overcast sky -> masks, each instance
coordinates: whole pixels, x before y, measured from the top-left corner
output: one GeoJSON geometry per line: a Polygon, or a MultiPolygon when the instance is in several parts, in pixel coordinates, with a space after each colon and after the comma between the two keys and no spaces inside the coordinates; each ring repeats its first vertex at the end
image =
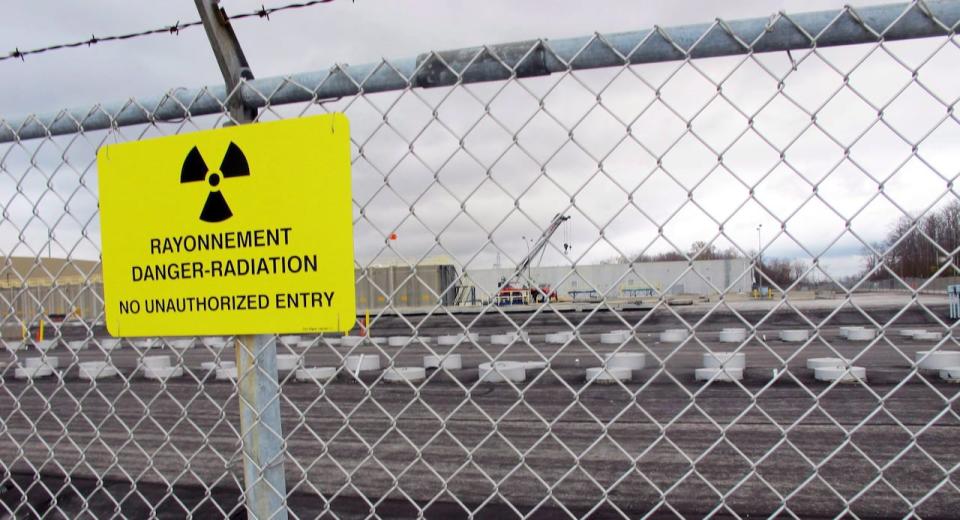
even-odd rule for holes
{"type": "MultiPolygon", "coordinates": [[[[472,267],[491,266],[500,251],[507,266],[526,252],[523,237],[535,237],[557,211],[573,216],[562,237],[574,243],[572,258],[591,263],[622,254],[685,249],[695,240],[716,240],[717,246],[756,250],[759,224],[766,255],[806,258],[815,253],[834,276],[852,274],[860,268],[859,240],[880,241],[898,215],[943,203],[946,181],[956,175],[958,126],[935,95],[952,102],[960,91],[957,46],[934,39],[893,44],[793,53],[797,71],[785,53],[609,69],[525,80],[520,84],[493,83],[448,89],[379,94],[329,104],[327,109],[347,111],[355,142],[364,145],[364,155],[353,164],[354,200],[365,213],[354,230],[360,264],[400,255],[408,259],[445,253],[472,267]],[[923,89],[893,57],[914,68],[932,55],[919,74],[923,89]],[[384,250],[384,236],[396,230],[395,251],[384,250]],[[631,141],[619,119],[637,121],[631,141]],[[753,132],[733,105],[755,118],[753,132]],[[886,107],[884,125],[869,104],[886,107]],[[824,105],[811,129],[807,113],[824,105]],[[726,100],[716,98],[716,82],[722,81],[726,100]],[[785,77],[784,95],[777,95],[777,77],[785,77]],[[909,142],[923,138],[916,158],[909,142]],[[835,140],[851,146],[848,160],[835,140]],[[383,127],[381,111],[388,111],[391,127],[383,127]],[[600,91],[605,106],[616,118],[595,103],[600,91]],[[852,89],[841,87],[849,70],[852,89]],[[483,243],[491,230],[495,246],[483,243]],[[434,109],[443,125],[430,121],[434,109]],[[651,86],[663,92],[659,103],[651,86]],[[483,117],[486,102],[493,117],[483,117]],[[755,184],[757,201],[748,195],[755,184]]],[[[620,2],[536,1],[432,2],[347,0],[234,24],[255,75],[263,77],[413,56],[422,52],[537,38],[557,38],[752,17],[841,7],[841,1],[725,2],[694,1],[620,2]]],[[[153,97],[174,88],[218,84],[222,79],[201,27],[174,36],[161,35],[0,62],[0,117],[8,118],[136,97],[153,97]]],[[[0,223],[0,255],[31,256],[47,245],[47,228],[55,229],[51,254],[95,259],[99,249],[94,154],[104,132],[83,137],[1,146],[0,194],[7,218],[0,223]]],[[[193,1],[18,2],[6,5],[0,47],[3,52],[196,20],[193,1]]],[[[278,109],[263,119],[324,111],[320,106],[295,105],[278,109]]],[[[255,10],[262,2],[223,1],[229,14],[255,10]]],[[[553,249],[543,259],[544,265],[570,262],[553,249]]],[[[131,129],[109,139],[134,139],[143,129],[131,129]]],[[[176,132],[179,127],[168,124],[145,135],[176,132]]],[[[207,117],[195,123],[199,128],[216,122],[207,117]]]]}

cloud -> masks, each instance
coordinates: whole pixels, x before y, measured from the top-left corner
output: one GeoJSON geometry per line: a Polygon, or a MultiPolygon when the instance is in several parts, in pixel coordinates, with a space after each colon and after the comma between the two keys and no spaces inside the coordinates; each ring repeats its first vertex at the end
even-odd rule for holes
{"type": "MultiPolygon", "coordinates": [[[[574,217],[542,257],[544,265],[596,262],[618,255],[681,249],[700,239],[747,251],[757,250],[757,225],[765,255],[832,258],[827,267],[837,276],[855,273],[861,241],[880,241],[895,219],[942,203],[957,170],[957,125],[943,102],[957,98],[956,50],[939,39],[733,57],[576,72],[526,80],[366,95],[323,104],[271,107],[264,120],[342,109],[352,119],[356,253],[360,266],[398,256],[410,260],[443,254],[474,267],[518,260],[556,212],[574,217]],[[575,246],[571,257],[558,251],[564,237],[575,246]],[[911,68],[921,66],[915,82],[911,68]]],[[[540,37],[550,38],[702,22],[709,19],[766,16],[776,7],[766,3],[653,2],[640,13],[632,3],[619,2],[598,10],[579,3],[423,3],[379,2],[335,3],[235,25],[255,74],[261,77],[325,68],[334,63],[363,63],[437,50],[540,37]]],[[[54,234],[53,248],[80,258],[97,258],[99,234],[96,212],[96,173],[92,160],[100,140],[126,140],[214,126],[219,119],[208,117],[180,124],[163,124],[0,146],[0,191],[4,206],[0,254],[38,254],[54,234]]],[[[0,110],[4,117],[161,93],[179,85],[190,87],[221,82],[202,29],[161,36],[0,62],[0,69],[17,80],[3,83],[0,110]]],[[[0,36],[0,48],[29,47],[195,19],[191,6],[123,3],[57,6],[55,16],[45,4],[10,7],[11,30],[0,36]]],[[[783,2],[788,11],[838,7],[838,2],[783,2]]],[[[228,12],[255,10],[259,2],[226,1],[228,12]]]]}

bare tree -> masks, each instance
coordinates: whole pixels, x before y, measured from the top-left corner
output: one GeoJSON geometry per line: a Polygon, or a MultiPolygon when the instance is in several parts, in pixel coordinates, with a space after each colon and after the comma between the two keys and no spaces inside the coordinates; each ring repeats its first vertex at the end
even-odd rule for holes
{"type": "MultiPolygon", "coordinates": [[[[881,268],[870,275],[871,279],[891,278],[891,272],[902,277],[915,277],[926,278],[934,275],[946,261],[956,257],[957,249],[960,244],[960,201],[954,200],[937,210],[918,217],[903,216],[895,222],[883,243],[872,245],[880,254],[875,254],[865,247],[865,263],[862,275],[866,275],[882,264],[881,268]]],[[[958,274],[956,266],[944,271],[943,275],[954,276],[958,274]]]]}

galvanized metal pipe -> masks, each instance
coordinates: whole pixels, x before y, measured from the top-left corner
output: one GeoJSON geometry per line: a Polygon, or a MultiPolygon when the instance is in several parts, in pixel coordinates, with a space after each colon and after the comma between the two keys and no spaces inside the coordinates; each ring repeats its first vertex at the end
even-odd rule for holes
{"type": "MultiPolygon", "coordinates": [[[[553,74],[564,71],[712,57],[878,42],[877,32],[887,41],[948,35],[948,28],[960,21],[960,0],[947,0],[917,4],[898,4],[797,14],[788,17],[764,18],[636,31],[602,36],[602,41],[593,35],[548,41],[529,40],[483,47],[425,53],[416,57],[381,63],[336,67],[325,70],[259,79],[243,82],[236,92],[248,107],[285,104],[418,87],[424,88],[553,74]]],[[[228,97],[223,85],[196,89],[175,89],[159,97],[123,101],[35,116],[0,120],[0,142],[37,138],[225,112],[228,97]]]]}
{"type": "MultiPolygon", "coordinates": [[[[258,520],[284,520],[288,518],[284,464],[284,440],[282,429],[279,396],[280,391],[275,336],[259,334],[238,336],[235,345],[244,477],[244,493],[246,500],[248,517],[258,520]]],[[[235,89],[244,78],[252,78],[241,46],[228,20],[224,19],[218,0],[194,0],[215,56],[223,74],[227,88],[235,89]]],[[[235,98],[228,101],[225,106],[237,124],[251,123],[256,118],[256,110],[235,98]]]]}
{"type": "Polygon", "coordinates": [[[259,520],[273,519],[282,520],[287,519],[286,490],[284,466],[284,441],[282,432],[276,346],[274,335],[247,335],[238,337],[236,343],[236,361],[244,476],[247,512],[250,517],[259,520]]]}

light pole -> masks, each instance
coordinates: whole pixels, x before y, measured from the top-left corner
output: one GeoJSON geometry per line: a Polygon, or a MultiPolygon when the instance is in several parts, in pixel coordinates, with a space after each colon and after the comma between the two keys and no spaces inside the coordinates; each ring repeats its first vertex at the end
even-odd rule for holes
{"type": "Polygon", "coordinates": [[[762,267],[762,244],[761,235],[762,223],[757,225],[758,243],[758,259],[757,276],[757,280],[758,290],[762,283],[762,279],[760,274],[760,270],[762,267]]]}

